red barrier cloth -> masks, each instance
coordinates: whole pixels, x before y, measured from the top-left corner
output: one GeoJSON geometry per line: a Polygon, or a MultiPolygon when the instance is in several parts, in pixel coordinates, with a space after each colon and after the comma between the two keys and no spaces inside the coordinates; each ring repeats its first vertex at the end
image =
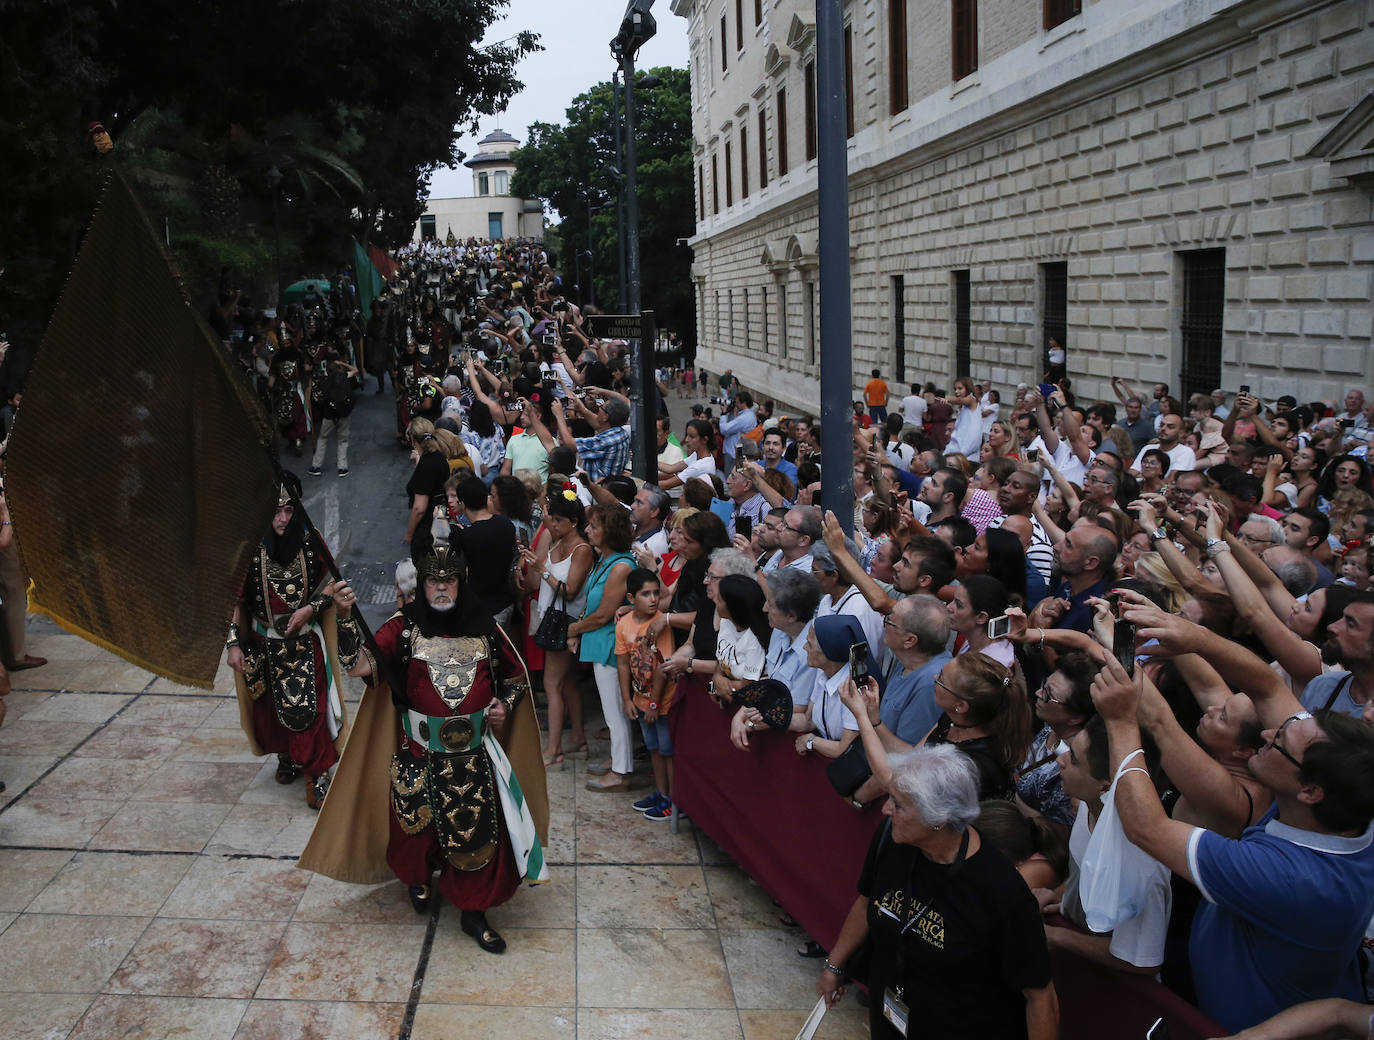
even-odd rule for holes
{"type": "Polygon", "coordinates": [[[674,798],[684,813],[730,855],[826,949],[832,945],[857,894],[856,885],[873,834],[882,820],[881,801],[857,812],[833,790],[824,773],[828,760],[818,755],[799,756],[794,748],[795,735],[764,728],[753,733],[747,753],[734,747],[728,735],[733,709],[722,710],[708,697],[704,681],[694,677],[680,681],[678,699],[670,714],[674,747],[674,798]]]}
{"type": "MultiPolygon", "coordinates": [[[[751,735],[748,753],[730,744],[729,725],[734,709],[721,709],[709,698],[704,681],[694,676],[680,680],[677,700],[670,716],[674,746],[674,798],[681,809],[796,919],[809,935],[829,950],[857,894],[856,884],[872,835],[882,820],[881,801],[857,812],[832,789],[825,775],[826,758],[796,755],[794,735],[763,728],[751,735]]],[[[1053,954],[1055,983],[1061,1010],[1060,1040],[1099,1040],[1103,1037],[1141,1037],[1160,1016],[1169,1023],[1171,1040],[1199,1040],[1226,1035],[1224,1030],[1154,979],[1111,971],[1066,952],[1053,954]]]]}

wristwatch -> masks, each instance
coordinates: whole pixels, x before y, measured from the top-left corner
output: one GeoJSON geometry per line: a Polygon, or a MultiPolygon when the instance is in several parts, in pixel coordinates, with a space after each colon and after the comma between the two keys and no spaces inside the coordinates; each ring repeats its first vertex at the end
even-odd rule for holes
{"type": "Polygon", "coordinates": [[[657,711],[659,706],[656,702],[649,701],[647,705],[647,709],[653,711],[657,711]]]}
{"type": "Polygon", "coordinates": [[[1230,551],[1230,546],[1224,539],[1210,538],[1205,541],[1205,552],[1209,559],[1213,559],[1221,553],[1230,551]]]}
{"type": "Polygon", "coordinates": [[[809,736],[805,744],[805,748],[808,753],[814,750],[815,738],[809,736]]]}
{"type": "Polygon", "coordinates": [[[1161,539],[1168,540],[1169,536],[1163,527],[1158,527],[1151,533],[1151,540],[1159,540],[1161,539]]]}

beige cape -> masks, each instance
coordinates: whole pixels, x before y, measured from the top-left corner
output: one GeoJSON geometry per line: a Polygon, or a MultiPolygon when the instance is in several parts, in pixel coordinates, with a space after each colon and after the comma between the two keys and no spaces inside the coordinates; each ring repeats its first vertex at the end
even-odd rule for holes
{"type": "MultiPolygon", "coordinates": [[[[397,747],[399,723],[389,684],[381,678],[364,693],[352,730],[309,842],[296,865],[347,883],[376,884],[395,878],[385,859],[390,833],[390,762],[397,747]]],[[[549,813],[547,787],[539,729],[531,692],[526,694],[511,715],[502,742],[543,846],[547,849],[549,813]]],[[[499,634],[514,651],[515,647],[498,624],[499,634]]]]}

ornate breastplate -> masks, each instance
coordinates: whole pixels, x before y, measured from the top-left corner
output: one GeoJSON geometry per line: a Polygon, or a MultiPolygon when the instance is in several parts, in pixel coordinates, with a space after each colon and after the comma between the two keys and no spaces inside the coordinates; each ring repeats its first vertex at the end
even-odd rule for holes
{"type": "Polygon", "coordinates": [[[479,663],[487,659],[489,650],[486,638],[479,636],[465,636],[453,638],[437,637],[424,637],[416,633],[412,642],[412,657],[425,663],[431,682],[447,705],[455,711],[472,687],[479,663]]]}

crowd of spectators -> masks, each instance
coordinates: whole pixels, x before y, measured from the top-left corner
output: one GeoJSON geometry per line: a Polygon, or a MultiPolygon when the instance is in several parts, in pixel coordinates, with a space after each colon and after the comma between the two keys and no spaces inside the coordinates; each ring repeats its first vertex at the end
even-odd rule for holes
{"type": "Polygon", "coordinates": [[[651,821],[674,816],[672,710],[695,689],[731,712],[731,740],[741,755],[777,739],[831,771],[839,799],[886,806],[851,917],[833,951],[807,940],[798,953],[827,958],[821,990],[835,997],[865,935],[899,959],[872,974],[875,1035],[892,1035],[894,1007],[937,984],[953,1037],[1016,1019],[1029,1036],[1050,1036],[1055,1013],[1045,950],[1066,949],[1114,971],[1156,976],[1233,1033],[1311,1000],[1362,1001],[1374,897],[1374,583],[1371,578],[1373,404],[1354,388],[1337,404],[1218,391],[1177,400],[1161,382],[1144,395],[1113,378],[1114,400],[1081,401],[1061,369],[1046,383],[1000,388],[969,376],[893,389],[875,370],[855,401],[850,458],[821,460],[818,422],[783,410],[729,373],[659,372],[654,482],[632,478],[627,344],[599,339],[535,242],[408,246],[374,332],[388,363],[343,357],[352,372],[393,379],[399,437],[415,458],[404,537],[416,553],[439,537],[464,547],[473,580],[494,614],[520,633],[549,703],[545,764],[560,768],[592,747],[578,679],[591,673],[610,743],[610,758],[586,762],[588,789],[614,794],[654,779],[633,807],[651,821]],[[930,957],[932,920],[976,932],[998,977],[954,983],[975,942],[930,957]],[[820,482],[849,466],[856,497],[846,521],[820,510],[820,482]],[[675,428],[665,404],[673,393],[691,397],[691,419],[675,428]],[[550,612],[566,615],[567,637],[551,638],[550,612]],[[959,883],[938,878],[966,860],[959,883]]]}

